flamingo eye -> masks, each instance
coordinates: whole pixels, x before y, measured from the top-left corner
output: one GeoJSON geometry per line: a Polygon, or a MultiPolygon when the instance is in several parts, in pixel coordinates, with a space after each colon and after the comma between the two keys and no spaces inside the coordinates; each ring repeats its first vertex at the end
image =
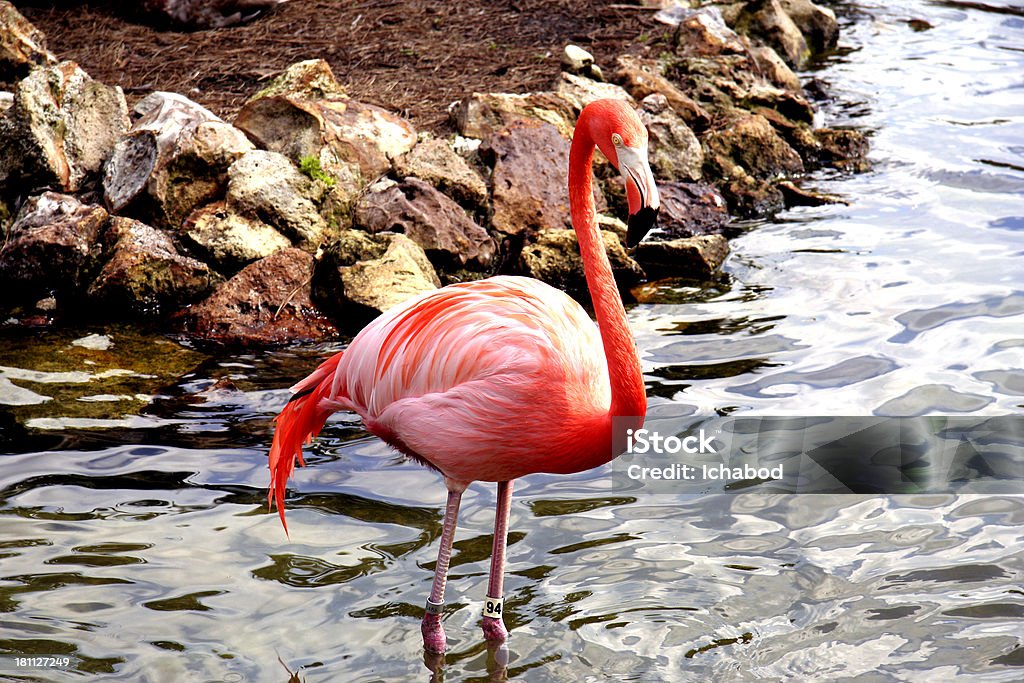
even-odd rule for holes
{"type": "Polygon", "coordinates": [[[611,137],[612,142],[614,146],[619,147],[623,146],[623,138],[617,133],[613,133],[611,137]]]}

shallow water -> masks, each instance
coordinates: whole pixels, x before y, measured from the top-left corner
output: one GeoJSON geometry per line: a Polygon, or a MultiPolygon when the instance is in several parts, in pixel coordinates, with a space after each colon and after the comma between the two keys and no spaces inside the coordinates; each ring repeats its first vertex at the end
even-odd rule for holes
{"type": "MultiPolygon", "coordinates": [[[[212,357],[134,329],[113,328],[7,337],[0,363],[0,515],[0,680],[288,681],[288,668],[305,681],[428,681],[417,628],[440,533],[444,490],[436,474],[401,460],[344,414],[334,417],[292,485],[289,541],[264,504],[270,420],[286,399],[288,385],[341,345],[212,357]],[[19,665],[16,656],[67,656],[71,664],[48,668],[19,665]]],[[[855,177],[821,174],[812,185],[845,197],[850,204],[790,211],[776,222],[744,228],[718,284],[665,286],[630,312],[649,382],[650,422],[666,433],[706,415],[995,415],[1020,413],[1024,397],[1024,11],[988,11],[977,3],[905,2],[845,7],[843,49],[817,71],[839,99],[821,112],[824,124],[856,126],[871,133],[873,172],[855,177]]],[[[477,623],[488,567],[494,488],[476,485],[466,493],[456,541],[446,623],[451,651],[437,680],[623,681],[800,680],[1017,681],[1024,677],[1024,497],[1012,495],[821,496],[726,492],[720,484],[701,494],[613,489],[608,467],[571,477],[533,476],[516,483],[506,587],[509,663],[503,672],[480,639],[477,623]]]]}

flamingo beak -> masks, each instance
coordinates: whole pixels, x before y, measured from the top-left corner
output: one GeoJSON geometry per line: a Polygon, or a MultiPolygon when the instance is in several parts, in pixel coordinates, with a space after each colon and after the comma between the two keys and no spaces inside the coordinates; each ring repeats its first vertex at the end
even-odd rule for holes
{"type": "Polygon", "coordinates": [[[648,162],[646,149],[636,149],[622,146],[618,151],[619,168],[626,190],[629,209],[627,224],[627,247],[631,248],[635,246],[655,227],[660,206],[660,199],[653,175],[648,162]]]}

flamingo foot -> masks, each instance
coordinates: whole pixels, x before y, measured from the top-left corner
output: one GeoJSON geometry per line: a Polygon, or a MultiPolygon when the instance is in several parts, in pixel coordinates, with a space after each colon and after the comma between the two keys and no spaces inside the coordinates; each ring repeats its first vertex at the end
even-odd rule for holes
{"type": "Polygon", "coordinates": [[[493,642],[503,642],[507,640],[508,632],[500,617],[492,617],[484,616],[482,622],[482,628],[485,640],[493,642]]]}
{"type": "Polygon", "coordinates": [[[424,648],[428,653],[443,654],[446,650],[446,635],[441,622],[441,615],[428,613],[423,618],[421,625],[421,631],[423,639],[424,648]]]}

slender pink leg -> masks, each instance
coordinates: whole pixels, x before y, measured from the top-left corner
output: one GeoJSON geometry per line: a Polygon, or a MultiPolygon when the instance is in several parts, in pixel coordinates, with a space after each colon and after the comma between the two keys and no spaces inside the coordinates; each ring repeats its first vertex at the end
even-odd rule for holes
{"type": "Polygon", "coordinates": [[[446,648],[446,638],[441,622],[441,618],[444,602],[444,594],[449,568],[452,546],[462,494],[462,490],[454,491],[449,489],[439,550],[431,592],[426,604],[426,612],[421,623],[421,630],[425,649],[432,653],[444,653],[446,648]]]}
{"type": "Polygon", "coordinates": [[[489,580],[482,627],[485,639],[491,641],[505,641],[508,633],[502,621],[503,607],[503,584],[505,557],[512,491],[512,481],[498,482],[494,532],[489,580]]]}

